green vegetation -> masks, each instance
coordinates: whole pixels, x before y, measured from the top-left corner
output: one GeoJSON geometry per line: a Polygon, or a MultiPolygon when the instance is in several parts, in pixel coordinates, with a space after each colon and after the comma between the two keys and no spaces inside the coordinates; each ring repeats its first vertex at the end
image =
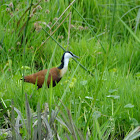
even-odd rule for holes
{"type": "MultiPolygon", "coordinates": [[[[44,137],[58,139],[58,136],[63,139],[123,139],[125,136],[127,140],[130,132],[137,129],[134,129],[140,125],[140,107],[139,103],[140,99],[140,30],[139,26],[140,16],[140,1],[126,0],[95,0],[75,1],[71,7],[66,11],[62,17],[51,30],[49,30],[72,1],[58,0],[43,0],[39,2],[36,0],[9,0],[1,0],[0,5],[0,86],[0,139],[12,136],[16,139],[31,139],[36,138],[40,139],[44,137]],[[64,51],[57,45],[55,41],[62,45],[67,51],[67,48],[75,54],[80,57],[79,62],[86,67],[88,71],[94,74],[94,76],[91,75],[73,60],[70,61],[68,71],[57,86],[49,89],[44,85],[41,89],[37,90],[35,85],[24,83],[20,80],[23,74],[27,75],[49,67],[58,66],[60,63],[62,55],[64,51]],[[56,31],[52,36],[56,40],[54,41],[51,37],[45,42],[49,36],[47,32],[50,34],[59,26],[61,22],[71,11],[71,28],[69,33],[69,16],[60,27],[56,31]],[[13,126],[18,125],[19,131],[13,126]],[[54,115],[58,110],[58,115],[54,115]],[[68,35],[70,36],[68,44],[68,35]],[[48,115],[42,116],[43,113],[48,115]],[[30,9],[31,2],[33,4],[30,9]],[[7,134],[4,130],[8,130],[7,134]],[[23,123],[21,128],[20,123],[23,123]],[[47,104],[48,108],[46,109],[47,104]]],[[[134,132],[134,137],[132,139],[136,136],[134,132]]]]}

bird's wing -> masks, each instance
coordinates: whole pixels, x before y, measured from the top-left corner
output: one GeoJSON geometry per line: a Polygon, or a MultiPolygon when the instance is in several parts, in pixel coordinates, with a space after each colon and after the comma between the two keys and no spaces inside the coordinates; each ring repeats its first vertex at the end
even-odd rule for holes
{"type": "Polygon", "coordinates": [[[27,76],[24,77],[24,81],[26,82],[35,84],[37,81],[37,86],[40,87],[42,87],[43,84],[45,79],[45,76],[47,72],[47,70],[43,70],[41,71],[40,71],[31,75],[27,76]]]}
{"type": "Polygon", "coordinates": [[[47,81],[47,83],[48,87],[51,81],[52,78],[53,86],[57,85],[55,84],[59,82],[61,78],[60,77],[60,70],[59,72],[58,68],[54,67],[55,68],[50,69],[49,74],[47,81]]]}
{"type": "MultiPolygon", "coordinates": [[[[45,80],[45,77],[47,73],[47,69],[40,71],[31,75],[27,76],[24,77],[24,81],[26,82],[35,84],[37,81],[37,85],[40,89],[41,88],[45,80]]],[[[54,87],[56,84],[57,83],[61,80],[60,75],[60,70],[57,69],[59,68],[53,67],[55,68],[51,68],[49,71],[49,74],[47,80],[47,82],[48,88],[52,79],[53,85],[54,87]]]]}

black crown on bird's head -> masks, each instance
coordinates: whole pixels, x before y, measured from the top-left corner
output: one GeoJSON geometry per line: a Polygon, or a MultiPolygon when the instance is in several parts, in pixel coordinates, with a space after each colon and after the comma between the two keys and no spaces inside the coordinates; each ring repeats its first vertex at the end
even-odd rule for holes
{"type": "Polygon", "coordinates": [[[71,57],[68,58],[76,57],[77,57],[77,56],[73,54],[73,53],[69,51],[65,51],[62,57],[61,62],[64,62],[64,57],[68,54],[72,55],[71,56],[71,57]]]}
{"type": "Polygon", "coordinates": [[[69,51],[65,51],[63,55],[61,61],[61,65],[57,68],[62,69],[64,67],[64,63],[65,59],[73,58],[76,57],[74,58],[79,58],[79,57],[75,55],[71,52],[69,51]]]}

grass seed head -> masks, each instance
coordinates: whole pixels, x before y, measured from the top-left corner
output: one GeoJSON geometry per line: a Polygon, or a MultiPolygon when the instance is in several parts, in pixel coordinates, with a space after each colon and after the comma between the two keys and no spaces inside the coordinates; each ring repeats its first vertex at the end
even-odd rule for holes
{"type": "Polygon", "coordinates": [[[6,11],[9,12],[12,10],[10,8],[6,8],[6,11]]]}
{"type": "Polygon", "coordinates": [[[48,10],[48,9],[44,12],[48,14],[51,12],[48,10]]]}
{"type": "Polygon", "coordinates": [[[14,8],[12,1],[8,6],[13,9],[13,6],[14,8]]]}

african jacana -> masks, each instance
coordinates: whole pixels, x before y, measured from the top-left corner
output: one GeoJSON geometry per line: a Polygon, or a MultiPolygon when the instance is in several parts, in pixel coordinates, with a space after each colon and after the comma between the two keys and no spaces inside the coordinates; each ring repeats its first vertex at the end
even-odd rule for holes
{"type": "MultiPolygon", "coordinates": [[[[59,67],[54,67],[49,70],[49,73],[47,81],[47,84],[48,88],[51,82],[52,79],[52,85],[53,87],[57,85],[55,84],[58,83],[66,72],[68,68],[69,58],[74,58],[72,57],[79,58],[71,52],[70,51],[66,51],[66,53],[65,51],[62,57],[61,62],[61,63],[59,67]]],[[[38,89],[39,88],[41,88],[45,80],[45,76],[47,73],[47,69],[45,69],[31,75],[27,76],[24,77],[24,81],[30,83],[35,84],[37,82],[38,89]]]]}

